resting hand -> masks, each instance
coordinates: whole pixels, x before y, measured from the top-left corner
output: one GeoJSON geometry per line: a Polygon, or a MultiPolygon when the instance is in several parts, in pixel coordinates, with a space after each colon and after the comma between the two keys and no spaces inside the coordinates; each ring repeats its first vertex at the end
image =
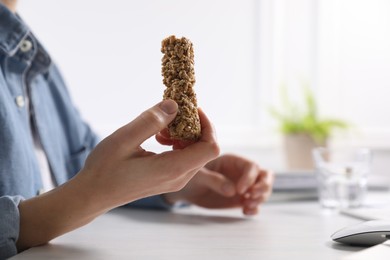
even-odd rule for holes
{"type": "Polygon", "coordinates": [[[212,161],[199,171],[182,190],[164,195],[168,201],[173,203],[177,201],[182,200],[207,208],[224,208],[241,207],[244,214],[249,215],[257,214],[259,205],[265,201],[271,194],[273,179],[273,173],[260,168],[258,165],[251,161],[235,155],[224,155],[212,161]]]}

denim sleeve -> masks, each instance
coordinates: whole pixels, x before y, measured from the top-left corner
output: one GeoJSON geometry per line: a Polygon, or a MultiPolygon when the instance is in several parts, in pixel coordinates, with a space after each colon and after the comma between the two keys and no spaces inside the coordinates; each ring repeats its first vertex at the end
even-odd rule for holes
{"type": "Polygon", "coordinates": [[[0,259],[4,259],[8,258],[17,254],[16,242],[18,238],[19,232],[19,224],[20,222],[18,206],[20,202],[23,198],[20,196],[1,196],[0,199],[0,259]]]}

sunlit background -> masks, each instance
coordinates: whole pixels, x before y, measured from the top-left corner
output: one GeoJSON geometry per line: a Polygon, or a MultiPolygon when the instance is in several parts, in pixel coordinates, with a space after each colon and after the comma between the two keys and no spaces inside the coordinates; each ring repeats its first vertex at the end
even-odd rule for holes
{"type": "MultiPolygon", "coordinates": [[[[275,119],[269,114],[269,108],[281,106],[280,91],[282,85],[286,85],[292,101],[302,102],[302,84],[309,84],[318,103],[320,115],[345,119],[354,127],[348,131],[336,134],[331,140],[331,146],[365,146],[375,150],[376,161],[374,174],[388,174],[390,161],[390,1],[384,0],[146,0],[139,1],[113,0],[55,0],[20,0],[19,13],[51,53],[64,75],[75,103],[84,117],[102,137],[107,135],[162,99],[164,88],[161,75],[161,39],[173,34],[188,37],[194,43],[195,53],[196,90],[199,103],[215,124],[223,152],[236,152],[254,159],[264,166],[281,171],[285,166],[281,145],[281,137],[275,119]]],[[[149,149],[157,151],[162,149],[153,139],[144,144],[149,149]]]]}

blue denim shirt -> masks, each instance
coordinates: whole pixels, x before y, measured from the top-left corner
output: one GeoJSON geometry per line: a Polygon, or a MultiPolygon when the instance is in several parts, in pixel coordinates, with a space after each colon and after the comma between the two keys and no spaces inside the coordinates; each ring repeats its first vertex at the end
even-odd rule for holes
{"type": "MultiPolygon", "coordinates": [[[[31,126],[35,127],[49,162],[55,183],[60,185],[72,177],[81,169],[88,154],[98,142],[98,138],[84,121],[73,104],[65,84],[58,69],[55,65],[46,51],[29,29],[19,17],[0,4],[0,259],[12,256],[17,253],[15,244],[18,238],[19,230],[19,218],[18,203],[23,199],[30,198],[37,195],[42,186],[39,166],[35,154],[31,126]],[[25,101],[28,95],[30,104],[25,101]]],[[[133,206],[165,208],[169,207],[158,195],[132,203],[133,206]]]]}

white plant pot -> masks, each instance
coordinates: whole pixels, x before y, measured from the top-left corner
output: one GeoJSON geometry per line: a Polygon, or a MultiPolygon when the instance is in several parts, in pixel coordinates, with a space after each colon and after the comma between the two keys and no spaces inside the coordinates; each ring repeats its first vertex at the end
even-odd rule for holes
{"type": "Polygon", "coordinates": [[[284,148],[287,166],[289,170],[314,170],[314,163],[312,157],[312,152],[313,148],[321,146],[326,146],[326,141],[323,143],[317,143],[310,135],[306,134],[290,134],[284,136],[284,148]]]}

